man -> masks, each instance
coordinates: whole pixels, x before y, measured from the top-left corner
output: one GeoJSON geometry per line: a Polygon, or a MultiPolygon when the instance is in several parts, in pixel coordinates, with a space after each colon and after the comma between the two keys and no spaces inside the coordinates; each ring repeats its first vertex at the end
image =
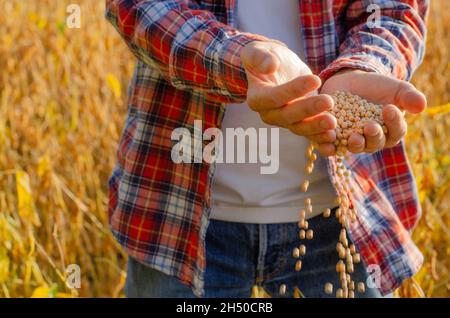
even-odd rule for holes
{"type": "MultiPolygon", "coordinates": [[[[384,106],[383,117],[388,130],[386,137],[379,125],[371,122],[365,125],[363,135],[351,134],[348,143],[350,157],[346,164],[352,171],[350,182],[354,190],[352,201],[359,217],[349,227],[350,237],[364,260],[355,270],[354,281],[372,281],[365,293],[358,293],[357,297],[378,297],[390,293],[405,279],[417,272],[422,262],[422,256],[411,240],[410,233],[420,216],[417,192],[401,139],[407,133],[402,111],[419,114],[426,106],[425,97],[408,82],[424,55],[425,21],[429,1],[410,0],[398,1],[377,0],[373,1],[301,1],[291,0],[187,1],[107,0],[107,17],[117,29],[138,59],[130,90],[128,115],[118,151],[118,162],[110,180],[110,216],[112,232],[130,255],[126,291],[128,297],[249,297],[253,283],[261,286],[273,296],[278,296],[279,285],[286,285],[286,296],[291,296],[297,288],[307,297],[327,297],[322,286],[329,281],[338,288],[339,278],[334,268],[338,258],[335,248],[340,227],[335,218],[326,219],[319,215],[324,207],[333,208],[335,193],[333,187],[336,119],[326,111],[334,107],[330,94],[337,90],[350,92],[384,106]],[[279,128],[279,171],[273,175],[259,174],[260,164],[175,163],[171,157],[173,131],[180,127],[194,131],[194,120],[201,120],[204,131],[210,128],[279,128]],[[304,151],[310,141],[317,143],[320,156],[311,179],[310,194],[315,209],[309,220],[315,238],[305,243],[307,250],[301,271],[295,271],[292,249],[300,244],[296,221],[305,197],[297,188],[304,177],[304,151]]],[[[203,145],[204,140],[195,140],[194,145],[203,145]]]]}

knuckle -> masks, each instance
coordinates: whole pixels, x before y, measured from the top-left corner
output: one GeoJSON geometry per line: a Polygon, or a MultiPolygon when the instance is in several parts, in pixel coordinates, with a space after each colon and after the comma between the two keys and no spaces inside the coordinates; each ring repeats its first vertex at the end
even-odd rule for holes
{"type": "Polygon", "coordinates": [[[269,124],[270,124],[270,119],[268,114],[264,112],[265,113],[260,113],[260,117],[263,122],[269,124]]]}
{"type": "Polygon", "coordinates": [[[260,113],[260,117],[264,123],[265,123],[269,125],[276,125],[276,120],[275,120],[273,115],[269,112],[262,112],[264,113],[260,113]]]}
{"type": "Polygon", "coordinates": [[[292,119],[288,117],[290,117],[287,113],[287,112],[286,108],[284,108],[279,111],[280,123],[280,124],[287,125],[291,123],[290,121],[292,119]]]}
{"type": "Polygon", "coordinates": [[[258,106],[257,108],[258,103],[257,99],[254,94],[248,94],[247,97],[247,103],[251,110],[257,110],[258,106]]]}
{"type": "Polygon", "coordinates": [[[303,124],[299,123],[297,124],[295,124],[291,125],[292,129],[291,131],[295,133],[297,135],[304,136],[305,134],[305,132],[303,124]]]}

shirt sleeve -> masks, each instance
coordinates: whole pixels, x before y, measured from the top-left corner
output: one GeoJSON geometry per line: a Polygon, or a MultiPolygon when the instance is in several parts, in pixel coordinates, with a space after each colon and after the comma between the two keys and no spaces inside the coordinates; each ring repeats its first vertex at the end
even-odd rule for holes
{"type": "Polygon", "coordinates": [[[398,1],[376,0],[355,0],[350,3],[344,15],[344,24],[348,30],[339,48],[339,56],[321,72],[320,76],[324,81],[342,68],[354,68],[389,75],[404,80],[409,80],[415,70],[423,60],[425,47],[426,25],[429,4],[429,0],[406,0],[398,1]]]}
{"type": "Polygon", "coordinates": [[[142,0],[106,0],[106,17],[114,26],[137,58],[149,66],[158,69],[163,77],[178,89],[199,91],[211,98],[221,102],[236,102],[245,100],[247,89],[247,79],[240,60],[241,49],[247,44],[253,41],[273,41],[263,36],[241,32],[217,20],[213,13],[201,9],[195,1],[177,0],[156,1],[142,0]]]}

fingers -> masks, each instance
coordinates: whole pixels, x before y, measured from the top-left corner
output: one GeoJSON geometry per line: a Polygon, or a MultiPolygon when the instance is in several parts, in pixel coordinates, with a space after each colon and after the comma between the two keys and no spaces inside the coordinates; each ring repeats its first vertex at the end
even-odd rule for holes
{"type": "Polygon", "coordinates": [[[312,92],[317,89],[321,86],[321,81],[319,77],[315,75],[310,74],[310,75],[299,76],[288,82],[277,86],[272,87],[271,89],[267,90],[267,93],[273,96],[277,102],[277,105],[280,106],[284,105],[293,100],[304,96],[312,92]]]}
{"type": "Polygon", "coordinates": [[[258,111],[280,107],[293,100],[304,96],[320,87],[321,81],[319,77],[311,74],[297,77],[285,83],[274,86],[260,79],[269,77],[280,68],[280,59],[276,53],[272,52],[272,44],[257,41],[248,44],[241,50],[241,61],[247,74],[248,84],[247,102],[251,109],[258,111]]]}
{"type": "Polygon", "coordinates": [[[336,134],[334,130],[329,130],[325,132],[320,134],[319,134],[308,136],[306,137],[312,141],[317,144],[316,149],[318,150],[319,154],[325,157],[330,156],[332,156],[336,154],[336,148],[333,143],[336,138],[336,134]]]}
{"type": "Polygon", "coordinates": [[[369,153],[377,151],[383,148],[385,145],[386,138],[381,126],[377,123],[373,121],[368,121],[364,126],[364,131],[365,143],[366,147],[365,152],[369,152],[369,153]]]}
{"type": "Polygon", "coordinates": [[[295,78],[290,81],[280,85],[271,87],[269,86],[264,86],[253,90],[249,90],[247,98],[247,103],[252,110],[260,112],[266,110],[278,108],[296,99],[303,97],[317,89],[321,84],[320,78],[314,75],[306,75],[295,78]]]}
{"type": "Polygon", "coordinates": [[[306,137],[312,141],[319,144],[326,143],[333,143],[336,139],[336,132],[333,130],[329,130],[322,133],[308,136],[306,137]]]}
{"type": "Polygon", "coordinates": [[[333,99],[328,95],[319,95],[317,96],[313,96],[301,99],[286,105],[280,108],[272,109],[266,111],[260,112],[261,117],[263,121],[269,124],[284,127],[314,116],[331,109],[333,106],[333,99]]]}
{"type": "Polygon", "coordinates": [[[329,113],[322,113],[316,116],[308,118],[298,123],[293,124],[286,127],[290,130],[290,131],[298,135],[307,136],[319,134],[327,131],[328,130],[333,130],[336,128],[337,122],[335,117],[329,113]]]}
{"type": "Polygon", "coordinates": [[[348,140],[348,144],[347,146],[349,151],[353,153],[360,153],[364,151],[365,147],[365,140],[363,136],[357,133],[352,133],[349,138],[348,140]]]}
{"type": "Polygon", "coordinates": [[[410,83],[403,81],[398,81],[395,96],[393,102],[396,105],[400,108],[405,110],[411,113],[416,114],[422,112],[426,108],[427,104],[426,98],[424,94],[419,91],[410,83]]]}
{"type": "Polygon", "coordinates": [[[321,143],[323,144],[319,144],[317,149],[320,155],[324,156],[325,157],[336,155],[336,150],[335,146],[331,143],[321,143]]]}
{"type": "MultiPolygon", "coordinates": [[[[407,129],[407,125],[402,112],[395,105],[386,105],[383,109],[383,120],[387,128],[387,134],[384,133],[382,127],[374,121],[367,122],[364,126],[363,135],[353,132],[347,140],[347,147],[350,152],[355,153],[360,153],[364,152],[371,153],[382,149],[386,147],[391,147],[397,145],[400,140],[406,135],[407,129]]],[[[336,152],[333,143],[336,138],[336,131],[323,131],[319,133],[305,136],[323,148],[320,153],[324,155],[331,155],[336,152]]],[[[316,119],[321,117],[316,115],[310,122],[311,126],[297,126],[292,130],[296,133],[301,133],[305,134],[305,130],[315,131],[320,130],[316,119]]],[[[303,124],[309,121],[306,120],[301,123],[303,124]]]]}
{"type": "Polygon", "coordinates": [[[395,105],[386,105],[383,109],[383,119],[388,131],[386,135],[384,134],[380,125],[373,121],[368,122],[364,126],[364,136],[354,133],[353,132],[348,141],[348,148],[350,152],[356,153],[367,152],[369,153],[377,151],[386,147],[392,147],[398,144],[401,139],[406,135],[407,126],[402,113],[395,105]]]}
{"type": "Polygon", "coordinates": [[[383,119],[388,131],[387,134],[385,147],[392,147],[396,145],[406,134],[407,130],[407,126],[406,122],[402,113],[396,106],[392,105],[386,105],[383,109],[383,119]]]}

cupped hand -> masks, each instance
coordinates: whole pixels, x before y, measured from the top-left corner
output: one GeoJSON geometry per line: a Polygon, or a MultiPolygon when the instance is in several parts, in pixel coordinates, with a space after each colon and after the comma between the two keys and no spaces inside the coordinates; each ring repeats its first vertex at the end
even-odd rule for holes
{"type": "Polygon", "coordinates": [[[327,111],[333,107],[334,101],[328,94],[313,94],[321,85],[320,78],[312,74],[310,70],[296,54],[283,45],[273,42],[253,42],[245,46],[241,53],[241,60],[247,75],[248,84],[247,103],[251,109],[259,113],[262,120],[267,124],[289,129],[293,133],[307,138],[319,145],[318,151],[323,154],[321,150],[329,148],[336,138],[335,130],[337,123],[335,117],[327,111]]]}
{"type": "MultiPolygon", "coordinates": [[[[331,94],[337,91],[345,91],[361,97],[370,102],[383,105],[382,117],[387,129],[386,135],[384,134],[381,126],[374,121],[370,121],[365,124],[363,131],[363,135],[356,133],[352,133],[348,141],[348,150],[354,153],[369,152],[369,153],[397,145],[406,134],[407,130],[407,124],[404,117],[404,112],[415,114],[422,112],[426,107],[427,103],[424,94],[419,91],[410,83],[380,74],[348,69],[340,72],[334,75],[327,80],[322,87],[321,94],[331,94]]],[[[328,155],[335,154],[335,148],[328,145],[326,151],[328,155]]]]}

